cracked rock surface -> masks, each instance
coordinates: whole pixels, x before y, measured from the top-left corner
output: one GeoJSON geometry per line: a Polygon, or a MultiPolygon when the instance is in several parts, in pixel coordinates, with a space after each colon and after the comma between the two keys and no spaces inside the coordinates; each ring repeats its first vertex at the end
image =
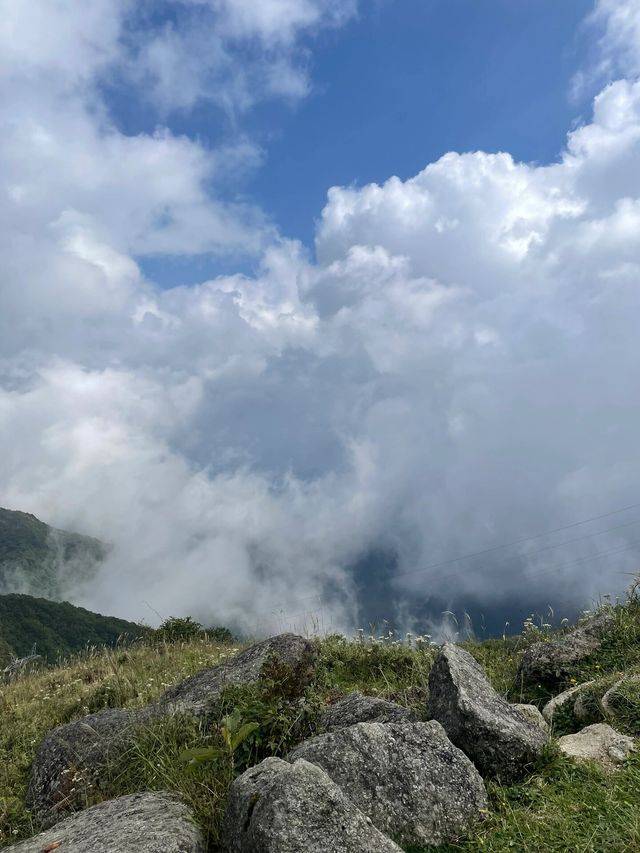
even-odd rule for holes
{"type": "Polygon", "coordinates": [[[361,723],[313,738],[305,742],[290,754],[289,761],[305,760],[322,768],[379,830],[403,845],[439,844],[457,837],[482,818],[487,806],[487,796],[483,781],[476,769],[464,754],[452,744],[438,722],[432,721],[425,723],[361,723]]]}
{"type": "Polygon", "coordinates": [[[161,792],[147,792],[122,797],[104,802],[71,816],[32,838],[8,848],[13,853],[41,853],[46,850],[58,850],[63,853],[206,853],[205,840],[193,820],[190,812],[175,794],[161,792]]]}
{"type": "Polygon", "coordinates": [[[321,768],[304,760],[298,760],[291,764],[276,758],[267,758],[260,764],[248,770],[234,781],[230,791],[228,808],[223,827],[223,839],[229,853],[336,853],[402,853],[400,847],[376,828],[371,822],[321,768]]]}
{"type": "Polygon", "coordinates": [[[361,722],[378,722],[383,723],[409,721],[414,721],[415,717],[411,710],[392,702],[377,697],[367,696],[355,691],[339,700],[328,708],[321,718],[321,727],[326,731],[330,731],[343,728],[361,722]]]}
{"type": "Polygon", "coordinates": [[[529,721],[524,715],[498,695],[489,682],[482,668],[468,652],[453,644],[446,643],[435,661],[429,676],[429,693],[428,712],[430,717],[440,722],[451,740],[471,759],[482,774],[494,778],[503,784],[511,784],[523,778],[542,751],[549,737],[538,725],[529,721]]]}

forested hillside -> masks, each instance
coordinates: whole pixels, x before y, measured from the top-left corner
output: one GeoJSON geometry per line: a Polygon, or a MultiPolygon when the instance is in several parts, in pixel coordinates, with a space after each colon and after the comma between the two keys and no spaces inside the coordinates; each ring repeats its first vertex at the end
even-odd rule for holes
{"type": "Polygon", "coordinates": [[[0,593],[25,593],[57,598],[64,597],[65,585],[79,581],[91,575],[100,561],[106,556],[108,548],[99,540],[54,528],[44,523],[31,514],[0,508],[0,593]]]}
{"type": "Polygon", "coordinates": [[[115,645],[119,638],[125,636],[130,640],[150,633],[150,629],[118,618],[103,616],[65,602],[61,603],[19,594],[0,595],[0,668],[11,653],[21,656],[27,655],[35,643],[38,653],[51,662],[83,649],[88,645],[115,645]]]}

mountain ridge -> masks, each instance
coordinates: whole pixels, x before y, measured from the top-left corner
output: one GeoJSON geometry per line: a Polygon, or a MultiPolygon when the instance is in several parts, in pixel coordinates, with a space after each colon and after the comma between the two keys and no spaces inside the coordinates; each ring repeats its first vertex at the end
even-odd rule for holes
{"type": "Polygon", "coordinates": [[[6,664],[10,655],[26,656],[35,644],[37,653],[50,663],[83,650],[87,645],[114,646],[125,636],[129,641],[150,634],[152,629],[117,617],[107,616],[64,602],[59,602],[22,594],[0,595],[0,666],[6,664]]]}

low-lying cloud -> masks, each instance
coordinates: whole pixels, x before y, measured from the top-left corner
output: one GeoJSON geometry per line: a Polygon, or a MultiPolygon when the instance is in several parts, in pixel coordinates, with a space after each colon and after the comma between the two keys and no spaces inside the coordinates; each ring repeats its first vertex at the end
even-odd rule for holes
{"type": "MultiPolygon", "coordinates": [[[[316,261],[299,244],[287,240],[246,203],[215,194],[215,172],[229,159],[259,157],[246,138],[215,152],[168,132],[126,137],[88,100],[122,48],[127,3],[108,29],[82,20],[78,31],[95,25],[106,43],[70,69],[62,51],[25,67],[17,56],[8,88],[22,107],[5,125],[0,140],[5,192],[0,207],[5,277],[0,292],[0,479],[4,504],[109,541],[114,546],[96,583],[77,594],[87,605],[134,619],[190,613],[205,621],[226,621],[254,632],[292,624],[345,629],[368,617],[362,590],[383,580],[389,619],[410,620],[428,601],[490,609],[540,599],[580,607],[600,593],[623,590],[640,554],[640,509],[457,562],[450,560],[640,502],[638,377],[640,373],[640,84],[632,64],[596,97],[590,120],[569,134],[563,156],[550,166],[516,163],[508,153],[449,153],[409,180],[330,190],[317,230],[316,261]],[[229,248],[261,258],[256,276],[225,276],[194,286],[161,290],[143,276],[134,258],[150,253],[193,254],[229,248]]],[[[285,39],[231,0],[207,5],[227,52],[238,38],[251,37],[259,64],[276,60],[296,69],[299,32],[345,22],[342,3],[274,3],[274,14],[289,14],[285,39]]],[[[605,38],[620,40],[616,15],[637,5],[606,2],[597,7],[612,22],[605,38]]],[[[205,74],[198,66],[190,79],[195,103],[205,74]]],[[[129,61],[150,63],[148,39],[129,61]]],[[[151,73],[139,64],[130,75],[151,73]]]]}

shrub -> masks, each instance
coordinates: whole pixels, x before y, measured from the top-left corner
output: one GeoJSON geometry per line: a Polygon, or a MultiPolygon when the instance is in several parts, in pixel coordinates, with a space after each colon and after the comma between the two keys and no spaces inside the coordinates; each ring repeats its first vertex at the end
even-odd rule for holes
{"type": "Polygon", "coordinates": [[[169,642],[177,642],[189,640],[202,636],[204,632],[203,626],[199,623],[195,621],[189,616],[185,617],[170,617],[163,622],[157,630],[156,636],[162,641],[169,642]]]}

